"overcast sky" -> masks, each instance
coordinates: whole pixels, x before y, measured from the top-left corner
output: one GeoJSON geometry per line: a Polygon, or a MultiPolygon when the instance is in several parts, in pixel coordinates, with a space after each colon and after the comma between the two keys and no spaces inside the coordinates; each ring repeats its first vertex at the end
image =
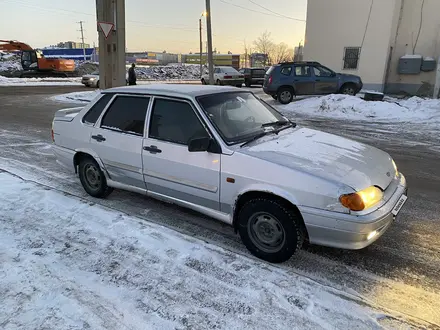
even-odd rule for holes
{"type": "MultiPolygon", "coordinates": [[[[244,40],[250,45],[264,30],[270,31],[275,42],[284,42],[293,48],[304,38],[305,22],[293,19],[305,20],[306,14],[307,0],[211,0],[213,32],[213,46],[223,53],[230,51],[237,53],[244,52],[244,40]],[[276,12],[287,17],[281,17],[276,12]]],[[[84,20],[86,43],[97,42],[95,0],[0,0],[0,39],[13,39],[28,43],[34,48],[47,46],[62,41],[80,41],[79,21],[84,20]]],[[[126,0],[126,43],[129,51],[144,51],[197,52],[199,47],[198,20],[204,10],[205,0],[126,0]]],[[[206,30],[202,36],[206,42],[206,30]]],[[[203,27],[207,26],[203,19],[203,27]]]]}

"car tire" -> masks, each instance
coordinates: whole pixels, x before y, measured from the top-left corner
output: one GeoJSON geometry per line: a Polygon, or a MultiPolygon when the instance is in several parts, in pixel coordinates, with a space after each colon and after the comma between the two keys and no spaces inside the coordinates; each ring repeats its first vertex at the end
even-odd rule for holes
{"type": "Polygon", "coordinates": [[[253,255],[259,258],[272,263],[279,263],[287,261],[296,251],[300,249],[304,241],[305,235],[305,231],[302,219],[298,212],[278,201],[264,198],[256,198],[245,203],[240,210],[237,219],[237,226],[239,234],[244,244],[253,255]]]}
{"type": "Polygon", "coordinates": [[[216,80],[216,85],[221,85],[221,83],[219,79],[216,80]]]}
{"type": "Polygon", "coordinates": [[[271,97],[275,100],[277,100],[277,95],[275,94],[276,95],[271,95],[271,97]]]}
{"type": "Polygon", "coordinates": [[[356,95],[356,86],[353,84],[348,83],[343,85],[340,90],[340,93],[343,94],[354,96],[356,95]]]}
{"type": "Polygon", "coordinates": [[[245,81],[245,86],[247,87],[251,87],[251,82],[249,81],[245,81]]]}
{"type": "Polygon", "coordinates": [[[85,191],[90,195],[97,198],[104,198],[108,196],[113,190],[114,188],[108,187],[105,176],[103,172],[98,164],[95,160],[90,157],[85,157],[80,160],[79,167],[79,177],[82,185],[85,191]]]}
{"type": "Polygon", "coordinates": [[[206,79],[201,79],[202,86],[203,85],[207,85],[206,81],[204,80],[206,79]]]}
{"type": "Polygon", "coordinates": [[[277,93],[277,100],[282,104],[288,104],[292,101],[294,93],[292,88],[287,87],[283,87],[279,89],[277,93]]]}
{"type": "Polygon", "coordinates": [[[241,88],[242,86],[242,84],[237,84],[236,86],[237,88],[241,88]]]}
{"type": "Polygon", "coordinates": [[[100,89],[98,88],[100,88],[100,83],[98,79],[96,86],[96,88],[100,89]]]}

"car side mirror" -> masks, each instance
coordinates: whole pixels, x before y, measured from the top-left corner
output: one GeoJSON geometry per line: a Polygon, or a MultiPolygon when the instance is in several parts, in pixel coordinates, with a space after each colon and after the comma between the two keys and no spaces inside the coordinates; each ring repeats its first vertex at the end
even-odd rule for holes
{"type": "Polygon", "coordinates": [[[336,77],[336,73],[334,72],[332,72],[330,76],[332,77],[336,77]]]}
{"type": "Polygon", "coordinates": [[[188,144],[188,151],[191,152],[199,152],[208,151],[212,139],[209,137],[202,137],[198,138],[195,138],[190,140],[188,144]]]}

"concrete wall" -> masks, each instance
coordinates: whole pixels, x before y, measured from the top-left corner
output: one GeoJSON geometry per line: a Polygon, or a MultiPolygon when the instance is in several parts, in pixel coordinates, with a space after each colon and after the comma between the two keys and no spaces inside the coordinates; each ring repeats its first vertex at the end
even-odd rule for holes
{"type": "Polygon", "coordinates": [[[366,27],[371,2],[367,0],[308,0],[306,34],[306,40],[304,48],[304,60],[315,60],[338,72],[360,75],[364,83],[364,88],[382,91],[384,83],[389,54],[389,48],[396,0],[374,0],[371,15],[364,41],[362,45],[363,38],[366,27]],[[362,47],[358,68],[354,70],[343,70],[344,47],[350,47],[362,47]]]}
{"type": "Polygon", "coordinates": [[[432,90],[435,83],[435,71],[429,72],[422,72],[416,75],[402,75],[397,72],[398,62],[400,57],[406,54],[413,54],[413,48],[415,47],[414,53],[435,58],[436,60],[440,55],[440,0],[425,0],[422,12],[422,0],[397,0],[395,18],[390,45],[393,49],[387,77],[387,84],[386,91],[390,93],[406,92],[406,93],[422,95],[432,95],[432,90]],[[416,41],[420,23],[422,23],[417,44],[416,41]]]}

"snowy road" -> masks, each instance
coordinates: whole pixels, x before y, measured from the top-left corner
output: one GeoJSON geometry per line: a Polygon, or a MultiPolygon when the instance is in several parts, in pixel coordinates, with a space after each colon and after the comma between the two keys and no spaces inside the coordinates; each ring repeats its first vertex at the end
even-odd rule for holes
{"type": "Polygon", "coordinates": [[[284,269],[238,255],[158,225],[120,213],[19,178],[3,172],[0,176],[0,320],[1,329],[180,329],[327,329],[340,328],[376,329],[386,326],[407,325],[370,308],[354,296],[322,285],[284,269]]]}
{"type": "MultiPolygon", "coordinates": [[[[299,116],[297,120],[306,125],[317,127],[330,132],[342,134],[376,145],[391,153],[408,179],[410,187],[410,198],[399,219],[379,241],[367,249],[359,251],[346,251],[312,246],[301,252],[294,258],[278,268],[289,273],[303,274],[324,285],[357,295],[377,306],[382,306],[396,313],[440,324],[440,210],[438,206],[440,178],[438,172],[439,156],[431,151],[427,145],[410,146],[405,142],[411,142],[411,138],[399,131],[395,134],[381,132],[380,138],[376,139],[374,134],[376,127],[347,122],[324,120],[314,120],[299,116]],[[400,139],[405,143],[399,144],[400,139]]],[[[10,96],[0,88],[0,130],[0,167],[24,177],[78,197],[151,222],[163,225],[243,256],[251,257],[229,227],[180,208],[168,205],[133,194],[118,191],[105,200],[92,199],[84,193],[76,177],[67,172],[56,164],[50,150],[49,134],[50,124],[54,111],[64,105],[48,100],[47,94],[28,95],[28,91],[16,90],[21,96],[10,96]]]]}

